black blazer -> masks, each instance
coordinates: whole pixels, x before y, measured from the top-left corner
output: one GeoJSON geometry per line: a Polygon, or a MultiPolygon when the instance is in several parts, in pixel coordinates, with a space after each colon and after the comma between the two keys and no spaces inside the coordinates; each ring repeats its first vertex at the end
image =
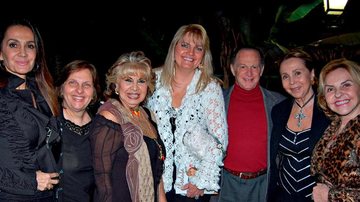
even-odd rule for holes
{"type": "MultiPolygon", "coordinates": [[[[270,161],[269,165],[270,169],[268,179],[268,190],[267,201],[273,201],[273,199],[276,194],[276,186],[278,179],[278,173],[279,171],[277,163],[278,148],[281,135],[285,132],[288,119],[294,102],[294,98],[289,98],[285,100],[274,106],[272,111],[271,116],[273,123],[273,127],[271,135],[270,144],[270,161]]],[[[313,111],[313,115],[310,134],[310,147],[312,151],[316,144],[323,134],[325,130],[329,125],[330,121],[325,115],[322,111],[317,104],[317,97],[315,96],[313,111]]]]}

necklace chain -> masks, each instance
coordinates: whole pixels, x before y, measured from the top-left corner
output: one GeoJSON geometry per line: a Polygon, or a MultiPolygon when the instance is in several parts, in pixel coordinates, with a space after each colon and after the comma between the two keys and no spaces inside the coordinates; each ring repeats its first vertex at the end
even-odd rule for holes
{"type": "Polygon", "coordinates": [[[134,124],[141,128],[142,133],[153,140],[156,144],[159,149],[159,154],[158,158],[163,161],[165,160],[165,156],[161,145],[159,143],[157,139],[157,136],[156,131],[153,127],[150,121],[150,116],[149,119],[146,119],[143,113],[141,113],[140,107],[137,108],[129,110],[131,111],[130,118],[134,124]]]}
{"type": "Polygon", "coordinates": [[[299,113],[296,113],[295,116],[295,120],[296,118],[298,122],[297,125],[300,128],[302,124],[301,121],[306,118],[306,116],[303,112],[303,108],[311,101],[314,96],[314,92],[311,97],[310,97],[301,107],[299,103],[295,101],[296,104],[300,109],[299,113]]]}

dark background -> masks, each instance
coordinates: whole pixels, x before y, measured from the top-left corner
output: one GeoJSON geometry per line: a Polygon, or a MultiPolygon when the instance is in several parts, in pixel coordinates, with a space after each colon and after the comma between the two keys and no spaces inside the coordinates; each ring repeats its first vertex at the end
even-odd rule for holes
{"type": "Polygon", "coordinates": [[[279,85],[270,85],[277,81],[276,59],[282,54],[281,47],[286,48],[305,46],[341,51],[345,49],[352,50],[352,55],[356,60],[359,54],[360,34],[356,34],[347,41],[333,42],[326,44],[317,43],[319,40],[348,33],[360,33],[360,8],[358,0],[349,0],[346,10],[342,16],[327,16],[323,10],[323,5],[318,6],[300,20],[290,23],[285,20],[277,20],[276,15],[280,6],[291,12],[300,5],[313,2],[315,0],[260,0],[240,1],[236,0],[228,1],[198,1],[194,0],[161,2],[157,1],[115,1],[110,2],[106,1],[89,2],[67,1],[55,1],[44,3],[24,1],[6,2],[0,8],[0,18],[11,18],[15,16],[21,16],[29,18],[37,24],[44,40],[49,65],[55,77],[57,70],[73,59],[87,59],[97,67],[102,82],[107,70],[122,53],[141,49],[152,61],[153,67],[160,66],[164,60],[171,40],[177,29],[182,25],[192,23],[202,24],[206,29],[210,38],[216,75],[223,79],[228,64],[223,62],[228,56],[233,48],[242,44],[251,44],[263,46],[270,56],[265,74],[265,83],[268,87],[278,89],[279,85]],[[230,51],[225,52],[227,47],[230,51]]]}

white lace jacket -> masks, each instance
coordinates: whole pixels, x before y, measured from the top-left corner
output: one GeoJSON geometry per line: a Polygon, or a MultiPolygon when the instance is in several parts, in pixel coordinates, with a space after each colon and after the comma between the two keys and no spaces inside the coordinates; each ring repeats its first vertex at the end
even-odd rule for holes
{"type": "Polygon", "coordinates": [[[156,115],[159,133],[166,147],[166,152],[165,167],[163,177],[165,189],[166,192],[170,191],[172,187],[174,163],[175,162],[177,173],[174,190],[179,190],[187,181],[186,170],[191,167],[197,167],[196,175],[189,178],[190,182],[194,184],[199,188],[211,193],[219,189],[220,168],[223,164],[223,160],[228,141],[228,134],[223,97],[221,87],[216,81],[212,81],[204,90],[199,93],[195,94],[195,88],[201,72],[197,69],[184,97],[180,108],[174,109],[171,105],[172,101],[171,94],[168,88],[161,86],[160,81],[161,68],[156,73],[156,89],[154,93],[148,101],[148,106],[156,115]],[[201,158],[184,145],[183,135],[188,132],[192,132],[191,136],[195,136],[196,131],[204,131],[205,135],[211,135],[216,144],[207,145],[203,142],[195,142],[204,139],[195,137],[189,142],[193,141],[193,145],[197,145],[200,147],[206,147],[206,155],[201,158]],[[176,117],[176,130],[173,136],[170,121],[170,117],[176,117]]]}

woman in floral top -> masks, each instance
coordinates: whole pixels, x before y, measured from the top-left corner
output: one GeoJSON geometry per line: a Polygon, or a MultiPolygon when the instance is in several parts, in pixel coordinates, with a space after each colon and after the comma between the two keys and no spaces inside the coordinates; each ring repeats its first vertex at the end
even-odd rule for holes
{"type": "Polygon", "coordinates": [[[165,168],[163,178],[166,194],[168,201],[208,201],[211,193],[218,191],[219,185],[220,168],[227,143],[227,129],[222,91],[219,84],[213,75],[212,57],[210,50],[209,39],[205,30],[201,25],[195,24],[181,26],[176,33],[170,45],[168,54],[163,67],[155,70],[156,76],[156,84],[155,91],[147,105],[156,113],[159,132],[166,148],[165,168]]]}
{"type": "Polygon", "coordinates": [[[324,133],[314,150],[312,158],[311,172],[318,178],[318,183],[313,189],[313,197],[315,202],[338,201],[360,201],[360,105],[360,66],[354,62],[344,59],[338,59],[330,62],[323,68],[320,74],[319,97],[318,103],[324,111],[332,120],[331,124],[324,133]]]}

